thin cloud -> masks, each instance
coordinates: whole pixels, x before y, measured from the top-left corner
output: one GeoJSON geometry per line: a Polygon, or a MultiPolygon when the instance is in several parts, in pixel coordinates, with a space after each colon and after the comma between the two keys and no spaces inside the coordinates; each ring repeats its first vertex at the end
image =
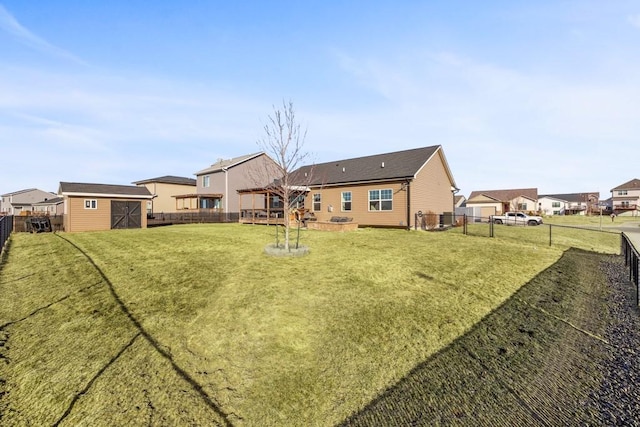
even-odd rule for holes
{"type": "Polygon", "coordinates": [[[0,28],[15,37],[18,41],[31,48],[45,53],[49,55],[69,60],[82,65],[88,65],[84,61],[71,53],[65,50],[53,45],[40,37],[36,35],[23,26],[0,4],[0,28]]]}
{"type": "Polygon", "coordinates": [[[640,14],[635,14],[637,15],[632,15],[628,17],[628,21],[634,26],[638,28],[640,28],[640,14]]]}

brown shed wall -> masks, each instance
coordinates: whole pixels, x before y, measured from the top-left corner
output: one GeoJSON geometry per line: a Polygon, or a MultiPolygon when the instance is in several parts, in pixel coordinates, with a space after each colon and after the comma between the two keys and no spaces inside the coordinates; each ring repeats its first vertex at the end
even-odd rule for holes
{"type": "Polygon", "coordinates": [[[141,205],[141,228],[147,228],[146,204],[146,200],[140,200],[129,198],[117,199],[100,197],[66,196],[65,200],[64,231],[71,232],[111,230],[111,200],[126,201],[138,201],[141,205]],[[84,201],[88,199],[93,199],[97,200],[97,209],[85,209],[84,201]]]}

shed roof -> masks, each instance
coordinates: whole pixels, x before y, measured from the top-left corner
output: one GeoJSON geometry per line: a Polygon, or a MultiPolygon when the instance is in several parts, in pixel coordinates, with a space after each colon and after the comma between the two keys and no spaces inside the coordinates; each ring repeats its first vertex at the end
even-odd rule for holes
{"type": "Polygon", "coordinates": [[[88,196],[111,197],[121,198],[125,197],[151,199],[153,196],[146,187],[140,186],[84,183],[60,182],[59,193],[64,196],[88,196]]]}
{"type": "Polygon", "coordinates": [[[415,178],[417,174],[431,158],[439,152],[442,156],[444,165],[454,187],[455,183],[443,153],[440,145],[426,147],[335,161],[312,165],[303,166],[292,173],[292,182],[303,183],[307,185],[329,185],[409,179],[415,178]]]}

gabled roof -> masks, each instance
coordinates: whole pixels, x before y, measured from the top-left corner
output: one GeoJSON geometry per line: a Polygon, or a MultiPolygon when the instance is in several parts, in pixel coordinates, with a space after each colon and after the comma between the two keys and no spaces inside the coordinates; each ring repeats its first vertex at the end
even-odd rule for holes
{"type": "Polygon", "coordinates": [[[185,185],[196,186],[197,182],[194,178],[181,177],[168,175],[165,176],[154,178],[137,181],[132,183],[133,184],[137,185],[151,183],[157,183],[172,184],[185,185]]]}
{"type": "Polygon", "coordinates": [[[468,202],[472,202],[476,198],[480,196],[484,196],[500,202],[509,202],[519,197],[524,197],[534,201],[538,199],[538,195],[537,188],[527,188],[523,189],[515,189],[495,190],[473,191],[468,198],[468,202]]]}
{"type": "Polygon", "coordinates": [[[251,154],[241,156],[226,160],[224,159],[220,159],[209,167],[200,171],[196,172],[195,175],[200,175],[229,169],[234,167],[240,164],[264,154],[264,152],[258,152],[251,154]]]}
{"type": "Polygon", "coordinates": [[[142,186],[119,185],[83,183],[60,182],[59,193],[64,196],[78,196],[113,197],[126,197],[152,199],[153,197],[147,188],[142,186]]]}
{"type": "Polygon", "coordinates": [[[292,182],[303,183],[307,185],[334,185],[352,183],[375,182],[408,179],[413,179],[431,158],[439,152],[442,157],[445,168],[454,187],[455,183],[443,153],[440,145],[433,146],[368,156],[335,161],[312,165],[304,166],[293,172],[292,177],[292,182]]]}
{"type": "Polygon", "coordinates": [[[629,181],[610,190],[613,192],[613,191],[622,190],[639,190],[640,188],[640,179],[633,179],[629,181]]]}
{"type": "Polygon", "coordinates": [[[6,197],[16,195],[33,191],[37,191],[37,189],[35,188],[28,188],[30,189],[25,189],[12,192],[0,195],[0,197],[6,197]]]}
{"type": "Polygon", "coordinates": [[[596,196],[596,199],[599,199],[599,192],[590,192],[586,193],[579,193],[559,194],[539,195],[539,198],[552,198],[554,199],[568,202],[579,203],[581,202],[584,203],[588,202],[590,197],[594,195],[596,196]]]}

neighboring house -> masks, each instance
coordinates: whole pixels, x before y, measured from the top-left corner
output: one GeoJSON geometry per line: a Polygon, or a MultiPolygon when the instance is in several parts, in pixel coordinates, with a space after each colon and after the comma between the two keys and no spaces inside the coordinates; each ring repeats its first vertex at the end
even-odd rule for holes
{"type": "Polygon", "coordinates": [[[5,215],[26,215],[35,210],[33,204],[58,196],[56,194],[33,188],[31,188],[1,195],[0,206],[0,214],[5,215]]]}
{"type": "Polygon", "coordinates": [[[277,176],[275,169],[276,163],[263,151],[226,160],[220,159],[209,167],[195,173],[197,179],[196,194],[189,194],[177,196],[178,206],[184,209],[221,210],[227,214],[238,214],[240,210],[240,197],[238,190],[263,187],[273,182],[277,176]]]}
{"type": "Polygon", "coordinates": [[[153,196],[146,187],[119,185],[80,183],[60,182],[59,194],[64,200],[64,214],[63,229],[68,232],[85,231],[93,231],[128,228],[147,228],[147,217],[144,213],[147,201],[151,200],[153,196]]]}
{"type": "Polygon", "coordinates": [[[54,216],[62,215],[64,211],[64,201],[63,197],[53,197],[43,201],[33,204],[33,213],[54,216]]]}
{"type": "Polygon", "coordinates": [[[467,200],[465,196],[461,195],[458,195],[454,196],[454,204],[455,208],[465,207],[466,206],[466,202],[467,200]]]}
{"type": "Polygon", "coordinates": [[[409,228],[414,226],[417,212],[441,214],[448,213],[452,216],[454,209],[454,194],[458,190],[441,145],[335,161],[302,167],[293,174],[296,183],[307,189],[304,201],[304,209],[312,213],[318,221],[328,221],[333,217],[347,217],[360,226],[379,226],[409,228]]]}
{"type": "Polygon", "coordinates": [[[196,180],[192,178],[188,178],[175,176],[163,176],[161,177],[132,182],[134,185],[146,187],[155,198],[146,202],[146,215],[151,216],[157,213],[172,213],[184,208],[183,204],[178,205],[178,201],[182,202],[190,196],[196,195],[196,180]]]}
{"type": "Polygon", "coordinates": [[[537,188],[526,188],[524,189],[515,189],[497,190],[475,191],[472,192],[466,202],[466,208],[472,208],[479,213],[481,217],[488,217],[491,215],[500,215],[512,211],[535,212],[539,210],[538,201],[538,193],[537,188]]]}
{"type": "Polygon", "coordinates": [[[599,192],[588,192],[586,193],[554,194],[552,195],[539,195],[538,204],[540,212],[545,215],[588,215],[594,212],[599,212],[599,192]]]}
{"type": "Polygon", "coordinates": [[[611,190],[612,196],[612,208],[614,213],[621,214],[629,212],[633,215],[636,215],[640,209],[640,179],[632,179],[632,180],[616,187],[611,190]]]}

